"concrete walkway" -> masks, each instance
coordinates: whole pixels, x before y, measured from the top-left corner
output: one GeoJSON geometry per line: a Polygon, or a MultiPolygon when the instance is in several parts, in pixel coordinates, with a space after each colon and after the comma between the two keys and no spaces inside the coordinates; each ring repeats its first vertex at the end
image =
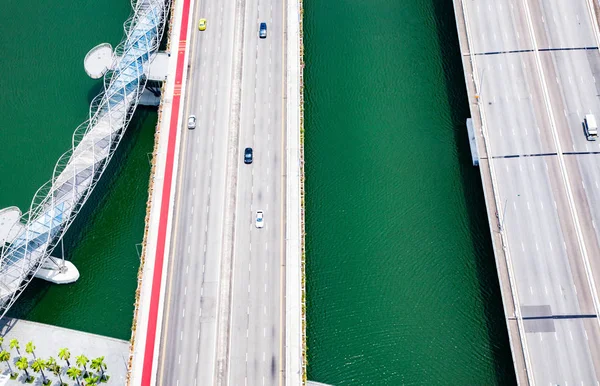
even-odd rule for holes
{"type": "Polygon", "coordinates": [[[304,347],[305,343],[305,316],[303,312],[304,287],[302,254],[304,229],[303,210],[301,202],[302,162],[302,145],[301,141],[302,107],[301,89],[302,85],[301,50],[301,0],[287,0],[287,48],[286,95],[287,99],[286,112],[286,184],[286,302],[286,344],[285,373],[286,385],[302,385],[306,378],[305,369],[304,347]]]}
{"type": "MultiPolygon", "coordinates": [[[[35,346],[35,353],[38,358],[46,359],[51,356],[55,358],[58,364],[63,366],[63,381],[70,385],[76,384],[64,374],[67,368],[66,363],[58,358],[58,352],[60,348],[68,348],[71,354],[70,364],[75,367],[76,356],[83,354],[91,360],[104,355],[107,366],[106,374],[110,376],[110,380],[102,385],[124,385],[127,372],[127,362],[130,342],[84,332],[38,323],[16,319],[4,318],[0,325],[0,334],[4,339],[3,348],[11,353],[11,366],[14,371],[18,371],[14,363],[18,358],[17,351],[9,348],[9,341],[16,338],[19,342],[21,354],[29,359],[30,365],[33,360],[33,356],[25,353],[26,342],[32,341],[35,346]]],[[[0,380],[0,386],[25,385],[23,372],[20,372],[18,380],[0,380]]],[[[49,371],[45,371],[47,378],[53,381],[52,385],[58,385],[58,378],[49,371]]],[[[42,385],[41,376],[29,369],[30,374],[37,376],[34,385],[42,385]]],[[[1,363],[0,368],[1,374],[9,374],[7,363],[1,363]]]]}

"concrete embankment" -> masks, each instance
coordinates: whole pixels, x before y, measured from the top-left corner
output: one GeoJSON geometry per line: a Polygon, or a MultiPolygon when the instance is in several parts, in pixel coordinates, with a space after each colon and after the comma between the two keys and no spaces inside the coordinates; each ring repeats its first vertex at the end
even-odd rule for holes
{"type": "Polygon", "coordinates": [[[504,250],[504,243],[499,228],[497,195],[494,189],[493,179],[488,158],[488,145],[482,122],[479,104],[478,78],[474,68],[473,53],[470,46],[470,40],[468,22],[463,9],[463,0],[453,0],[458,35],[467,91],[469,99],[469,104],[478,152],[479,166],[485,198],[491,236],[499,279],[512,354],[518,383],[524,385],[528,384],[525,362],[525,356],[517,321],[513,291],[509,273],[510,268],[504,250]]]}
{"type": "Polygon", "coordinates": [[[303,55],[303,0],[287,0],[287,11],[286,96],[287,100],[286,111],[286,183],[286,284],[286,338],[285,377],[287,385],[298,385],[306,383],[306,329],[305,296],[305,238],[304,215],[304,155],[303,146],[304,132],[303,55]]]}

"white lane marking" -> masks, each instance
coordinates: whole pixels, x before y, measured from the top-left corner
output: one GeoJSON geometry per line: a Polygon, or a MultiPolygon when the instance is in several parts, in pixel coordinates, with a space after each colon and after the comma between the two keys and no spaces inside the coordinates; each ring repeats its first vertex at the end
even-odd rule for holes
{"type": "Polygon", "coordinates": [[[185,318],[185,307],[182,312],[182,318],[185,318]]]}
{"type": "Polygon", "coordinates": [[[188,252],[189,254],[191,250],[191,246],[189,245],[188,245],[188,252]]]}
{"type": "Polygon", "coordinates": [[[188,295],[187,294],[187,286],[185,286],[184,291],[184,296],[188,295]]]}

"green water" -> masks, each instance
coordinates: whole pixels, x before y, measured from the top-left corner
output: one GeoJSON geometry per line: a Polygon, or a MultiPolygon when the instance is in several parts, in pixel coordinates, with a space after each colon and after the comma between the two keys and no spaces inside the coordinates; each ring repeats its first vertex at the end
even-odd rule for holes
{"type": "Polygon", "coordinates": [[[307,283],[309,366],[309,379],[337,385],[503,385],[515,383],[478,170],[471,165],[465,121],[469,114],[451,0],[305,0],[306,94],[307,283]]]}
{"type": "MultiPolygon", "coordinates": [[[[0,186],[0,208],[16,205],[25,213],[36,190],[51,177],[55,161],[70,147],[73,130],[87,118],[90,100],[98,93],[101,83],[88,77],[83,68],[83,58],[90,48],[101,42],[119,43],[123,33],[122,25],[130,13],[130,2],[122,0],[39,0],[24,6],[23,1],[3,0],[0,4],[0,13],[3,17],[0,26],[0,50],[3,54],[0,64],[0,186]]],[[[134,125],[125,138],[113,166],[103,178],[102,186],[84,208],[87,220],[77,221],[69,231],[65,254],[80,270],[81,278],[76,284],[55,286],[35,279],[10,312],[13,316],[129,340],[139,260],[135,244],[142,242],[149,170],[147,153],[152,151],[156,113],[142,110],[134,120],[134,125]]]]}

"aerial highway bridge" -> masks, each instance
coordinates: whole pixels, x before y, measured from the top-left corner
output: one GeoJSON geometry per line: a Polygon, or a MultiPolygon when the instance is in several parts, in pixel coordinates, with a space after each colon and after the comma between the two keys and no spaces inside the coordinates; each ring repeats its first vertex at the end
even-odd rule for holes
{"type": "Polygon", "coordinates": [[[600,378],[600,332],[598,282],[600,271],[600,142],[587,140],[583,129],[584,117],[589,113],[600,117],[600,63],[597,3],[591,0],[454,0],[454,5],[473,127],[472,144],[476,147],[500,283],[509,338],[518,382],[522,385],[598,385],[600,378]]]}

